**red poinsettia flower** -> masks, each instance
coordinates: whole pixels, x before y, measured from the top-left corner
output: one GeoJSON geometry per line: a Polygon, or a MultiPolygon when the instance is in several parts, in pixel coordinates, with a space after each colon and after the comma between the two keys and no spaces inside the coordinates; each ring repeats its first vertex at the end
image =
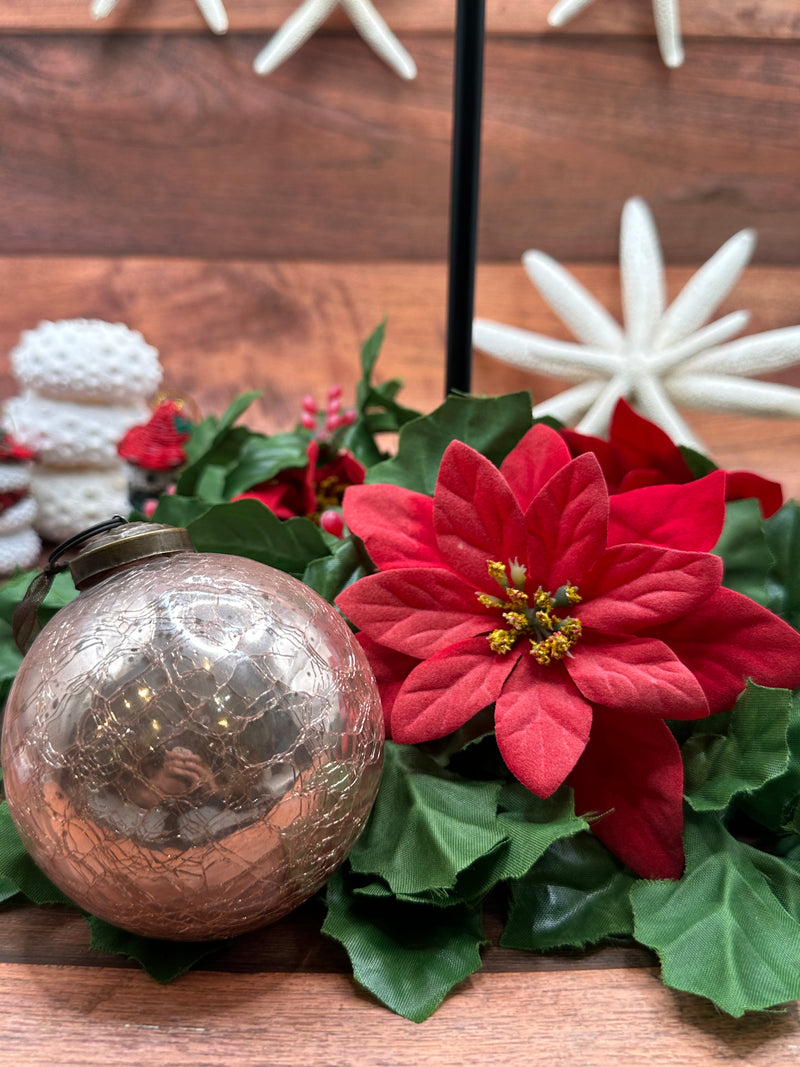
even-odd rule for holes
{"type": "Polygon", "coordinates": [[[255,499],[269,507],[281,520],[297,516],[307,516],[321,521],[326,512],[334,512],[320,524],[340,537],[344,528],[335,520],[345,491],[349,486],[363,484],[366,468],[347,450],[338,451],[330,460],[319,465],[320,445],[316,439],[311,439],[307,451],[308,464],[301,468],[287,468],[268,481],[255,486],[234,499],[255,499]]]}
{"type": "Polygon", "coordinates": [[[595,456],[572,458],[561,436],[545,426],[534,426],[499,467],[462,442],[452,442],[444,453],[433,498],[386,483],[348,489],[343,506],[346,523],[364,542],[379,571],[341,592],[337,605],[357,625],[389,704],[392,736],[400,743],[418,743],[447,736],[494,703],[496,742],[511,772],[537,795],[548,796],[565,781],[573,787],[579,812],[596,812],[593,830],[631,868],[647,878],[678,877],[682,870],[682,764],[679,748],[664,719],[693,719],[731,707],[748,676],[763,685],[800,685],[800,635],[766,609],[721,586],[722,563],[708,551],[718,539],[724,516],[724,474],[719,471],[686,486],[654,486],[611,497],[595,456]]]}
{"type": "MultiPolygon", "coordinates": [[[[672,483],[682,484],[695,479],[681,451],[662,429],[637,413],[625,400],[621,399],[615,408],[607,440],[565,429],[561,431],[573,457],[590,452],[595,454],[606,478],[610,493],[614,494],[649,485],[672,483]]],[[[783,502],[782,488],[779,484],[747,471],[726,472],[725,500],[757,498],[764,517],[768,517],[780,508],[783,502]]]]}

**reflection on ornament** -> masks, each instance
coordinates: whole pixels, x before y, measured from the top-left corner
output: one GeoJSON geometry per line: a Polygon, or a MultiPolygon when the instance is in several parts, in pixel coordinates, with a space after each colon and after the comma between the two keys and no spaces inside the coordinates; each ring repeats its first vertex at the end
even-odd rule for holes
{"type": "Polygon", "coordinates": [[[529,251],[523,255],[523,266],[545,300],[581,343],[560,341],[519,328],[480,319],[474,321],[473,340],[475,347],[512,365],[580,383],[534,408],[536,417],[550,415],[570,425],[577,419],[579,432],[604,436],[617,400],[623,396],[679,443],[707,451],[688,427],[675,406],[752,414],[800,417],[800,389],[774,383],[752,380],[752,376],[789,367],[800,361],[800,325],[734,339],[750,319],[747,312],[737,311],[709,323],[714,311],[732,289],[753,252],[755,237],[749,229],[732,236],[689,280],[673,302],[666,307],[664,269],[660,243],[652,216],[643,199],[630,199],[623,209],[620,242],[620,268],[624,316],[624,329],[571,274],[543,252],[529,251]]]}
{"type": "Polygon", "coordinates": [[[300,48],[328,17],[339,3],[346,10],[356,30],[377,54],[402,78],[409,80],[416,78],[417,68],[413,59],[389,28],[370,0],[306,0],[286,21],[257,56],[254,62],[255,73],[264,75],[270,73],[300,48]]]}
{"type": "Polygon", "coordinates": [[[28,850],[45,873],[80,906],[114,924],[147,936],[192,940],[230,936],[277,919],[314,893],[343,860],[363,826],[377,790],[382,756],[383,721],[377,689],[366,659],[341,617],[311,590],[284,573],[240,557],[176,551],[181,532],[150,524],[133,524],[94,539],[71,566],[78,585],[90,585],[43,629],[23,662],[8,701],[3,732],[3,763],[9,808],[28,850]],[[81,578],[81,561],[111,550],[115,567],[127,549],[134,558],[115,571],[81,578]],[[135,560],[150,542],[166,554],[135,560]]]}
{"type": "MultiPolygon", "coordinates": [[[[652,0],[656,29],[661,56],[667,67],[676,68],[683,64],[684,54],[681,33],[678,0],[652,0]]],[[[558,0],[548,15],[548,23],[555,27],[563,26],[594,0],[558,0]]]]}

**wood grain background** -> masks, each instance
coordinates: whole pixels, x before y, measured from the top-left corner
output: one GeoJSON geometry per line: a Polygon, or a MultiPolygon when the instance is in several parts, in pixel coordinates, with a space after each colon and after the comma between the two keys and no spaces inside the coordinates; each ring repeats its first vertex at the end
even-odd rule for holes
{"type": "MultiPolygon", "coordinates": [[[[192,394],[203,411],[219,411],[245,387],[265,390],[250,419],[269,431],[293,425],[304,392],[322,397],[329,383],[355,384],[359,344],[385,316],[389,326],[379,374],[406,378],[405,402],[427,411],[442,400],[454,0],[377,0],[377,6],[418,62],[419,78],[404,84],[368,50],[341,11],[279,71],[263,79],[251,72],[254,56],[300,0],[227,0],[231,34],[216,39],[206,29],[193,0],[121,0],[113,16],[97,24],[88,16],[88,0],[2,0],[0,21],[0,397],[15,392],[6,355],[22,331],[44,318],[100,317],[137,327],[161,352],[168,388],[192,394]]],[[[545,25],[551,0],[488,0],[484,137],[476,314],[564,338],[569,334],[536,294],[518,262],[525,248],[540,248],[566,263],[615,315],[620,313],[617,266],[618,219],[626,197],[643,194],[654,211],[664,244],[669,295],[736,230],[752,225],[760,237],[752,265],[721,310],[751,309],[750,332],[800,323],[800,10],[795,0],[696,0],[682,4],[686,65],[668,72],[658,56],[650,0],[598,0],[560,33],[545,25]]],[[[345,979],[339,949],[317,938],[308,907],[164,991],[120,961],[92,954],[81,918],[58,910],[4,910],[0,948],[0,1064],[301,1064],[618,1064],[793,1064],[797,1062],[797,1011],[734,1023],[702,1001],[663,990],[645,953],[600,953],[579,961],[488,950],[485,972],[464,984],[425,1028],[391,1017],[345,979]]],[[[689,420],[723,466],[757,468],[800,497],[800,424],[690,413],[689,420]]],[[[474,388],[487,394],[528,387],[541,399],[559,385],[475,354],[474,388]]],[[[800,385],[797,368],[776,379],[800,385]]]]}

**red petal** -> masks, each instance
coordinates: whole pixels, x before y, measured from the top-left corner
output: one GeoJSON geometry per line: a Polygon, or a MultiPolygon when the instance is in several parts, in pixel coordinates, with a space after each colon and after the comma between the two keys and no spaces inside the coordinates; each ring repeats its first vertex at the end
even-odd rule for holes
{"type": "Polygon", "coordinates": [[[582,434],[574,430],[565,428],[561,430],[561,435],[569,447],[570,453],[573,458],[586,453],[593,453],[597,459],[603,472],[610,493],[618,492],[618,486],[626,471],[618,451],[608,441],[594,436],[582,434]]]}
{"type": "Polygon", "coordinates": [[[409,676],[393,705],[392,724],[394,740],[403,743],[416,743],[440,738],[456,730],[497,699],[509,673],[514,667],[520,655],[512,653],[502,657],[492,652],[485,637],[456,643],[421,663],[409,676]]]}
{"type": "Polygon", "coordinates": [[[492,622],[481,609],[473,592],[449,571],[423,567],[390,570],[365,577],[343,590],[336,599],[337,606],[360,629],[365,631],[368,636],[397,651],[423,659],[458,641],[491,630],[492,622]]]}
{"type": "Polygon", "coordinates": [[[506,682],[496,704],[495,715],[496,738],[501,754],[509,769],[528,789],[542,797],[548,796],[561,785],[575,764],[587,743],[592,719],[592,706],[579,694],[560,664],[542,667],[532,661],[530,656],[522,656],[519,665],[506,682]]]}
{"type": "Polygon", "coordinates": [[[500,466],[500,471],[510,486],[523,513],[527,510],[535,496],[552,476],[571,460],[569,448],[557,432],[544,424],[536,424],[529,430],[507,456],[500,466]]]}
{"type": "Polygon", "coordinates": [[[525,529],[522,513],[508,484],[494,465],[479,453],[461,442],[455,441],[449,445],[443,457],[434,497],[434,518],[440,555],[474,589],[485,589],[497,594],[497,585],[488,577],[487,562],[493,559],[505,563],[517,556],[524,563],[525,529]]]}
{"type": "Polygon", "coordinates": [[[660,485],[637,489],[615,495],[611,498],[609,528],[609,544],[632,542],[663,545],[668,547],[693,551],[710,551],[718,541],[724,521],[725,476],[723,471],[715,471],[703,478],[683,485],[660,485]]]}
{"type": "Polygon", "coordinates": [[[606,547],[608,507],[608,491],[595,456],[586,454],[570,462],[555,474],[538,494],[525,515],[529,533],[528,556],[531,580],[551,591],[568,581],[578,584],[606,547]]]}
{"type": "Polygon", "coordinates": [[[639,544],[623,544],[608,549],[579,591],[586,596],[578,612],[582,624],[597,630],[629,633],[676,619],[695,609],[719,588],[723,571],[722,560],[708,553],[692,553],[639,544]]]}
{"type": "Polygon", "coordinates": [[[668,644],[695,675],[705,691],[712,712],[730,710],[748,678],[763,686],[793,689],[800,685],[800,634],[782,620],[747,597],[722,587],[699,609],[685,618],[647,632],[668,644]]]}
{"type": "Polygon", "coordinates": [[[685,865],[682,844],[683,813],[682,809],[683,767],[679,748],[667,725],[657,719],[629,714],[613,713],[599,707],[595,712],[590,739],[585,751],[568,780],[575,792],[577,812],[601,814],[592,824],[592,830],[616,856],[642,877],[654,879],[679,878],[685,865]]]}
{"type": "Polygon", "coordinates": [[[629,471],[643,468],[660,472],[659,482],[682,483],[691,478],[691,472],[679,449],[665,431],[636,412],[623,398],[617,403],[611,422],[609,436],[610,441],[619,451],[629,471]]]}
{"type": "Polygon", "coordinates": [[[563,660],[569,674],[582,695],[595,704],[605,705],[611,709],[666,718],[694,719],[707,715],[709,710],[703,690],[694,675],[663,642],[650,638],[605,636],[584,634],[570,657],[563,660]]]}
{"type": "Polygon", "coordinates": [[[433,523],[433,499],[423,494],[393,485],[383,484],[350,486],[344,495],[343,514],[347,526],[363,540],[373,561],[382,570],[411,566],[442,566],[443,562],[437,547],[433,523]]]}
{"type": "Polygon", "coordinates": [[[391,714],[394,703],[401,688],[411,671],[419,664],[419,660],[390,649],[372,640],[362,632],[354,636],[367,656],[379,688],[387,737],[391,737],[391,714]]]}
{"type": "Polygon", "coordinates": [[[758,498],[763,517],[768,518],[778,510],[783,504],[783,491],[780,484],[747,471],[726,472],[726,500],[734,500],[752,498],[758,498]]]}

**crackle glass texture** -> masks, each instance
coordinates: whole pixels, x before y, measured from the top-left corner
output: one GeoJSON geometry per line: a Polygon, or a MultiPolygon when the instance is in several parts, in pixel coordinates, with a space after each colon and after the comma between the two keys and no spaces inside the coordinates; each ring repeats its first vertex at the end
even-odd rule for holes
{"type": "Polygon", "coordinates": [[[109,922],[144,935],[176,939],[222,938],[274,921],[314,893],[343,860],[364,825],[377,790],[382,760],[383,724],[377,688],[365,657],[339,615],[312,591],[284,573],[236,556],[183,553],[146,562],[107,578],[63,609],[42,631],[22,665],[8,701],[3,732],[3,765],[9,808],[28,849],[41,868],[76,903],[109,922]]]}

